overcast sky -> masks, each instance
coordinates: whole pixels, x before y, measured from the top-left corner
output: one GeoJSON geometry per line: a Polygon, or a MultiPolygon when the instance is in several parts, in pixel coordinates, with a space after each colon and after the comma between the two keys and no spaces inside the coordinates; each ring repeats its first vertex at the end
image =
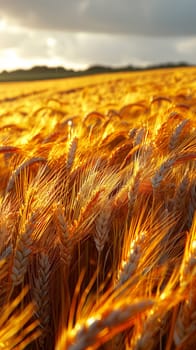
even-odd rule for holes
{"type": "Polygon", "coordinates": [[[74,68],[84,68],[89,65],[97,64],[114,65],[125,65],[129,64],[142,65],[170,62],[186,61],[190,63],[196,64],[196,0],[62,0],[0,0],[0,69],[28,68],[34,65],[48,65],[52,66],[61,65],[74,68]]]}

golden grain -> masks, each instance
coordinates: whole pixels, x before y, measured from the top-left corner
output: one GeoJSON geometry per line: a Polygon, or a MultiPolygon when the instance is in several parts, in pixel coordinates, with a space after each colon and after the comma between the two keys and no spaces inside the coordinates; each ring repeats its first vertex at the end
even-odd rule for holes
{"type": "Polygon", "coordinates": [[[150,71],[143,73],[124,73],[49,82],[43,82],[6,84],[1,90],[0,112],[1,116],[0,139],[0,309],[0,348],[8,350],[15,349],[74,350],[81,349],[130,350],[149,349],[183,350],[194,349],[196,342],[196,214],[196,162],[196,135],[195,108],[196,68],[150,71]]]}

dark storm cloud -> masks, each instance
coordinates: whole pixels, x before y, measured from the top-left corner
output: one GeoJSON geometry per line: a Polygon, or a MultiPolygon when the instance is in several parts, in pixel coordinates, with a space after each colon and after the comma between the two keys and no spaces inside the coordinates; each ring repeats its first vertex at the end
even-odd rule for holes
{"type": "Polygon", "coordinates": [[[113,33],[152,36],[169,36],[196,35],[196,0],[106,0],[36,0],[32,1],[22,0],[0,0],[0,17],[7,17],[19,25],[38,29],[53,30],[62,30],[86,32],[109,33],[113,33]]]}
{"type": "Polygon", "coordinates": [[[196,4],[195,0],[107,0],[36,0],[32,1],[24,0],[0,0],[0,70],[27,67],[38,64],[57,65],[62,65],[67,67],[80,68],[95,64],[116,65],[120,66],[129,64],[142,65],[184,61],[194,64],[196,55],[196,4]]]}

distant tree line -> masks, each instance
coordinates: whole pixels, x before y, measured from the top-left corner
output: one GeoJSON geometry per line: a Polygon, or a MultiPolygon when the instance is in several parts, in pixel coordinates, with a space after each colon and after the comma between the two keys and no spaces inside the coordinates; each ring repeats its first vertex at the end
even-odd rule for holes
{"type": "Polygon", "coordinates": [[[140,71],[144,70],[165,68],[182,67],[193,66],[188,63],[184,62],[180,62],[176,63],[169,62],[165,63],[156,65],[149,65],[146,67],[139,67],[131,65],[120,67],[115,67],[99,65],[93,65],[89,67],[85,70],[80,70],[76,71],[72,69],[67,69],[63,67],[35,66],[29,69],[20,69],[14,70],[9,72],[5,70],[0,73],[0,82],[7,81],[18,81],[35,80],[50,79],[70,77],[97,74],[115,72],[119,72],[140,71]]]}

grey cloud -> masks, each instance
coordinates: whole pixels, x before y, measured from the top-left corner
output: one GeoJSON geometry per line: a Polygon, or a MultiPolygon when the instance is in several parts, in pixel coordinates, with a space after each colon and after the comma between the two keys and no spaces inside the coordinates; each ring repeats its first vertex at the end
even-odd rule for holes
{"type": "Polygon", "coordinates": [[[16,47],[16,43],[21,43],[21,45],[24,41],[24,33],[20,33],[22,32],[18,33],[4,33],[2,36],[0,33],[0,48],[3,49],[14,49],[16,47]]]}
{"type": "Polygon", "coordinates": [[[17,51],[24,59],[29,59],[41,57],[47,62],[54,57],[58,57],[61,62],[72,64],[89,64],[122,65],[133,64],[138,65],[143,64],[156,64],[170,61],[175,62],[186,60],[194,63],[196,51],[196,37],[191,39],[179,38],[151,38],[132,36],[123,36],[119,35],[113,36],[104,34],[76,33],[42,32],[32,34],[31,41],[27,34],[25,40],[18,45],[17,51]],[[56,41],[56,45],[51,48],[47,46],[47,41],[48,37],[53,37],[56,41]]]}
{"type": "Polygon", "coordinates": [[[63,0],[36,0],[32,1],[18,0],[0,0],[0,16],[6,16],[19,24],[23,26],[43,29],[48,30],[62,30],[86,32],[113,33],[152,36],[171,36],[196,35],[196,0],[135,0],[77,0],[73,1],[63,0]]]}

